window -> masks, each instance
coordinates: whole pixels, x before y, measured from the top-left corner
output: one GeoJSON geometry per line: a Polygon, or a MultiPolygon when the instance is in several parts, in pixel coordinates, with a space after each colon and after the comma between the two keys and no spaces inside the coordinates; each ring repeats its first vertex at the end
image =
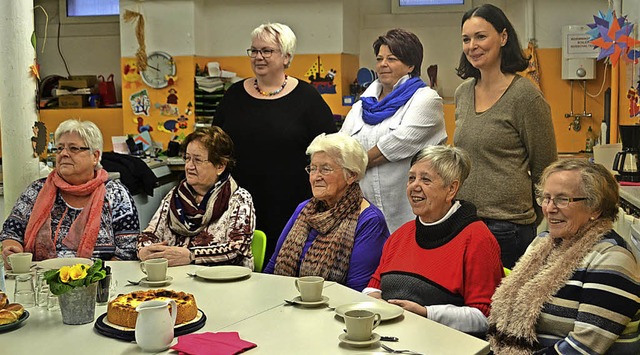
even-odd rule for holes
{"type": "Polygon", "coordinates": [[[472,8],[472,0],[391,0],[391,5],[392,13],[404,14],[409,13],[419,13],[442,12],[465,12],[472,8]]]}
{"type": "Polygon", "coordinates": [[[60,21],[63,23],[80,23],[103,22],[119,22],[119,0],[59,0],[60,16],[60,21]]]}

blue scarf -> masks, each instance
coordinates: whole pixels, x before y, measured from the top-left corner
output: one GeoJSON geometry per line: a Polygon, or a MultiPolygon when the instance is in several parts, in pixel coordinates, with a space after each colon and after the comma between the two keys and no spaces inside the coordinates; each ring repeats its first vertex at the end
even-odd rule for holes
{"type": "Polygon", "coordinates": [[[362,115],[364,122],[370,125],[376,125],[395,114],[395,112],[409,100],[419,88],[425,87],[427,85],[418,77],[413,77],[397,87],[381,101],[379,103],[376,97],[365,97],[361,98],[363,111],[362,115]]]}

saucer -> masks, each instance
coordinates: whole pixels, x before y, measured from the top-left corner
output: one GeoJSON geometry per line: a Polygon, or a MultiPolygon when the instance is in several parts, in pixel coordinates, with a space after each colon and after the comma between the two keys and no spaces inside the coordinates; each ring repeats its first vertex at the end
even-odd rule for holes
{"type": "Polygon", "coordinates": [[[147,286],[155,287],[156,286],[162,286],[168,284],[170,284],[173,279],[171,276],[167,276],[167,280],[153,281],[149,281],[146,277],[141,279],[140,281],[140,285],[147,286]]]}
{"type": "Polygon", "coordinates": [[[380,337],[381,336],[376,333],[372,333],[372,337],[368,340],[360,341],[351,340],[347,338],[347,334],[346,333],[342,333],[338,337],[340,341],[353,347],[366,347],[371,345],[379,341],[380,341],[380,337]]]}
{"type": "Polygon", "coordinates": [[[296,304],[300,305],[304,307],[316,307],[322,305],[323,305],[329,302],[329,297],[325,296],[322,296],[322,299],[317,301],[302,301],[302,300],[300,296],[295,296],[291,301],[296,304]]]}

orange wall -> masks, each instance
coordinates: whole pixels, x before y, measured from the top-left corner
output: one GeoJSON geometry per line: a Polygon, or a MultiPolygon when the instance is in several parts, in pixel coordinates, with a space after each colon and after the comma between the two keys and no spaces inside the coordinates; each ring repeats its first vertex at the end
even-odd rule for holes
{"type": "Polygon", "coordinates": [[[46,126],[48,131],[55,131],[59,124],[64,121],[72,118],[94,122],[100,129],[103,135],[104,143],[104,151],[112,151],[113,148],[111,140],[111,136],[117,135],[122,135],[123,130],[122,117],[122,109],[118,108],[86,108],[84,109],[48,109],[40,111],[40,119],[46,126]]]}
{"type": "Polygon", "coordinates": [[[164,128],[165,122],[174,123],[181,116],[186,117],[186,127],[179,127],[175,135],[178,137],[185,136],[193,131],[194,119],[193,106],[189,115],[187,111],[188,103],[194,104],[194,71],[195,65],[193,56],[177,56],[173,58],[176,64],[176,73],[177,79],[173,85],[160,89],[149,88],[137,75],[128,75],[124,73],[125,67],[135,61],[135,58],[121,58],[121,67],[123,78],[122,98],[123,104],[121,121],[123,130],[119,135],[138,134],[138,123],[137,118],[141,117],[144,125],[149,125],[152,129],[150,133],[152,140],[163,144],[163,149],[167,149],[167,144],[175,134],[168,131],[164,128]],[[130,101],[130,96],[146,89],[150,102],[149,115],[135,114],[132,109],[130,101]],[[177,105],[173,105],[177,110],[177,114],[165,114],[157,105],[166,105],[171,88],[175,90],[178,98],[177,105]]]}
{"type": "MultiPolygon", "coordinates": [[[[322,94],[322,96],[329,106],[334,114],[346,115],[350,111],[350,106],[342,106],[342,95],[349,95],[349,84],[355,81],[358,68],[359,60],[357,56],[348,54],[322,54],[320,57],[321,64],[325,71],[325,75],[330,69],[334,69],[336,72],[334,83],[336,86],[336,94],[322,94]]],[[[250,77],[254,76],[252,71],[249,57],[245,56],[235,56],[231,57],[196,57],[196,61],[201,67],[205,66],[207,62],[214,61],[219,62],[221,69],[234,72],[240,77],[250,77]]],[[[290,67],[287,70],[287,74],[302,80],[309,82],[308,76],[306,74],[311,67],[318,62],[318,55],[306,54],[295,55],[290,67]]]]}

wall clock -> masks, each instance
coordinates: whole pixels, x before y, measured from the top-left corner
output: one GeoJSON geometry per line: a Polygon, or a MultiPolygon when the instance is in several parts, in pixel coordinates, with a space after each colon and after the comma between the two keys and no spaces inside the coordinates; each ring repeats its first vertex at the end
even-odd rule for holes
{"type": "Polygon", "coordinates": [[[150,87],[158,89],[168,86],[168,76],[176,76],[176,66],[172,56],[167,53],[159,51],[150,53],[147,57],[147,69],[141,72],[141,77],[144,83],[150,87]]]}

